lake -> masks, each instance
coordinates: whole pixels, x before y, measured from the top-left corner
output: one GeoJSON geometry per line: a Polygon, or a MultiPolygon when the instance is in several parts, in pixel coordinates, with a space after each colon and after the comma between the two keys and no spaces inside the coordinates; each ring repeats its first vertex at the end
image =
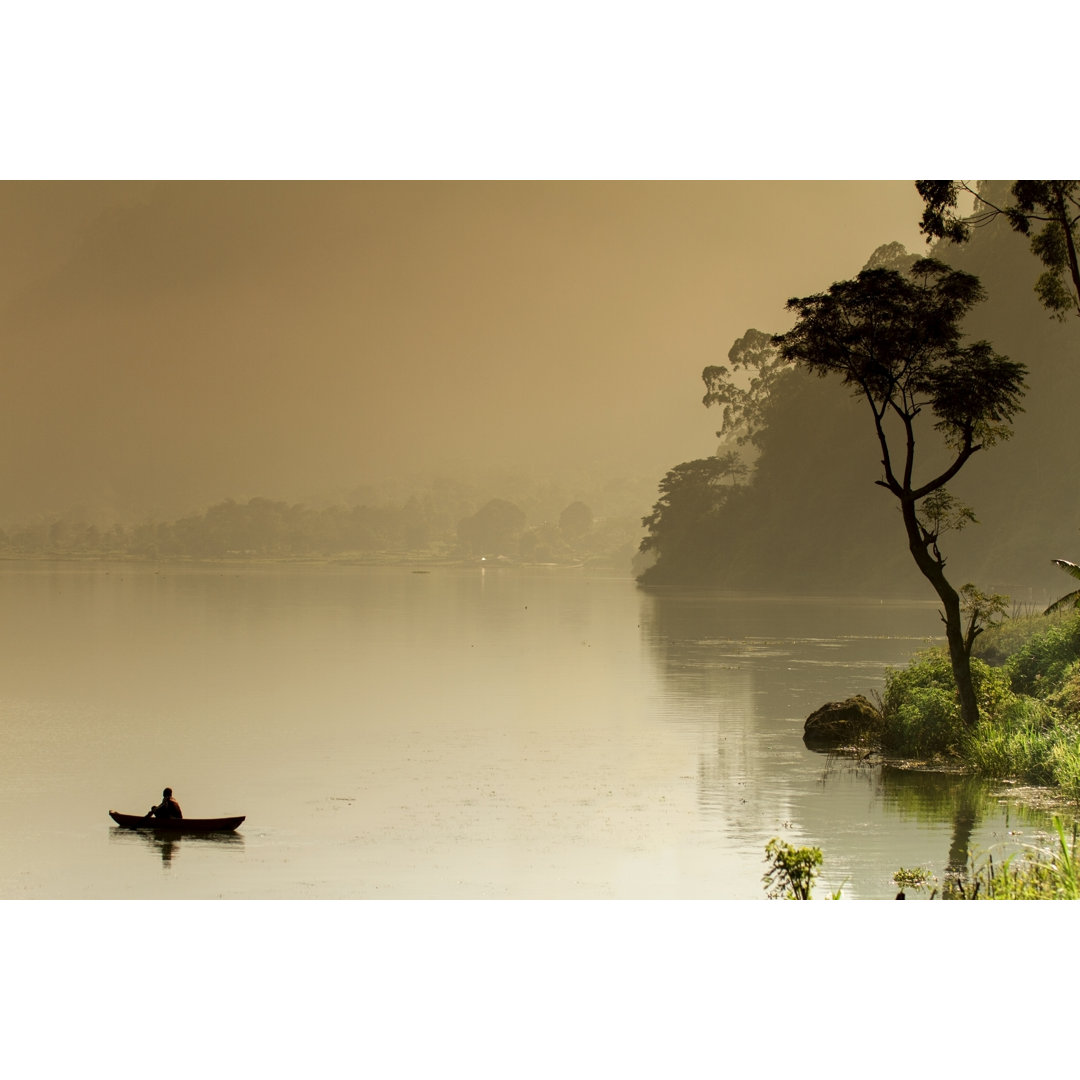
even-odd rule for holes
{"type": "Polygon", "coordinates": [[[765,844],[773,837],[823,848],[820,896],[842,887],[845,898],[892,898],[894,870],[922,864],[943,879],[958,825],[976,854],[1042,838],[1048,818],[1009,807],[993,788],[951,775],[876,768],[808,751],[801,741],[804,718],[823,702],[882,689],[885,667],[902,665],[941,629],[933,602],[643,594],[629,576],[556,568],[395,567],[266,565],[160,566],[11,562],[0,564],[0,896],[7,899],[762,899],[765,844]],[[115,828],[106,811],[145,813],[168,784],[188,817],[248,816],[237,834],[161,839],[115,828]]]}

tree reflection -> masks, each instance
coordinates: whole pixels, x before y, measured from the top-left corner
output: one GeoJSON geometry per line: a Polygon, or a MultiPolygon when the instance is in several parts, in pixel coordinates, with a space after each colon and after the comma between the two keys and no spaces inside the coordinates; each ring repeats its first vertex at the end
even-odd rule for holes
{"type": "Polygon", "coordinates": [[[891,875],[903,866],[926,866],[942,878],[945,895],[968,895],[974,844],[1007,824],[1010,814],[1044,828],[1046,815],[1002,806],[992,784],[954,771],[907,768],[883,762],[879,753],[825,755],[807,748],[802,738],[806,716],[823,703],[859,693],[870,695],[881,685],[886,667],[902,666],[924,640],[919,629],[928,611],[923,604],[753,596],[689,591],[643,594],[640,623],[642,640],[652,657],[664,694],[663,720],[697,731],[701,746],[696,772],[698,810],[750,852],[774,835],[822,847],[827,863],[864,895],[895,895],[891,875]]]}
{"type": "Polygon", "coordinates": [[[970,844],[972,834],[979,817],[977,805],[968,790],[964,790],[958,796],[954,811],[952,836],[949,850],[944,893],[945,898],[963,898],[969,882],[970,844]]]}

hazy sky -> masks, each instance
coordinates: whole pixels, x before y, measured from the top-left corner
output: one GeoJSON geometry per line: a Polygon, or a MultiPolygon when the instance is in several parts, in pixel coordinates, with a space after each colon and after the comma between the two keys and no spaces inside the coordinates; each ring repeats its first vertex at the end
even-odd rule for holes
{"type": "Polygon", "coordinates": [[[895,240],[922,251],[917,225],[920,205],[912,182],[650,182],[80,183],[0,183],[0,322],[5,372],[0,423],[0,521],[86,508],[124,513],[184,513],[229,497],[317,498],[386,477],[461,473],[501,465],[543,477],[583,471],[601,478],[656,472],[714,450],[719,416],[701,406],[701,368],[720,361],[746,328],[784,329],[784,301],[857,273],[875,246],[895,240]]]}

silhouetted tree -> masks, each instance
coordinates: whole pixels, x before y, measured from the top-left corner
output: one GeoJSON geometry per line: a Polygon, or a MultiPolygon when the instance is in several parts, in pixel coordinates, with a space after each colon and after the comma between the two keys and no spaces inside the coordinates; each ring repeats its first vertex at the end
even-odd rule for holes
{"type": "Polygon", "coordinates": [[[799,318],[792,331],[772,338],[783,358],[819,375],[838,375],[870,408],[880,451],[883,477],[876,481],[898,499],[911,556],[941,600],[951,664],[964,722],[973,727],[979,718],[970,669],[971,628],[965,633],[960,595],[944,575],[946,560],[937,546],[944,517],[920,512],[920,503],[947,486],[973,454],[1011,435],[1011,420],[1020,409],[1026,367],[994,352],[985,340],[963,345],[959,325],[963,317],[985,295],[977,278],[930,259],[917,260],[907,275],[881,268],[862,271],[855,279],[834,284],[825,293],[789,300],[787,305],[799,318]],[[937,475],[921,482],[915,479],[917,420],[928,408],[953,459],[937,475]]]}
{"type": "Polygon", "coordinates": [[[1044,306],[1061,319],[1070,308],[1080,314],[1080,266],[1077,249],[1080,244],[1080,180],[1022,180],[1012,183],[1007,200],[997,201],[985,183],[972,187],[966,181],[922,180],[915,183],[925,205],[919,229],[929,237],[944,238],[960,243],[969,239],[972,227],[979,227],[1003,215],[1015,231],[1031,237],[1031,250],[1048,269],[1036,281],[1035,290],[1044,306]],[[958,197],[961,191],[975,199],[975,213],[963,217],[958,215],[958,197]],[[1071,290],[1065,275],[1071,279],[1071,290]],[[1032,228],[1041,225],[1033,234],[1032,228]]]}
{"type": "Polygon", "coordinates": [[[641,520],[649,533],[638,545],[641,552],[653,551],[658,557],[658,565],[643,574],[643,580],[663,577],[665,573],[678,577],[695,577],[717,560],[721,523],[720,512],[733,494],[733,485],[723,483],[723,464],[716,456],[683,463],[670,470],[659,484],[660,497],[653,507],[652,513],[641,520]]]}
{"type": "Polygon", "coordinates": [[[721,439],[734,438],[739,446],[749,442],[757,447],[759,437],[765,425],[765,412],[777,380],[786,371],[786,366],[773,344],[772,335],[749,328],[741,339],[736,340],[728,354],[730,367],[719,365],[706,367],[701,375],[707,390],[702,402],[707,406],[722,405],[722,424],[716,435],[721,439]]]}

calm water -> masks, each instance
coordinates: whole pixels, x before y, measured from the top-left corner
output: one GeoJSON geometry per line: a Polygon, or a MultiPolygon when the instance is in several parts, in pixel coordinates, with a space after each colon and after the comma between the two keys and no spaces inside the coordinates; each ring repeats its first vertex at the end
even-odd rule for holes
{"type": "Polygon", "coordinates": [[[647,596],[628,579],[573,570],[241,567],[193,568],[0,563],[0,896],[7,898],[570,898],[762,898],[763,848],[772,835],[825,850],[821,892],[843,885],[847,898],[891,898],[895,868],[922,864],[943,875],[957,821],[974,820],[974,850],[1039,838],[1047,820],[1011,811],[991,792],[958,778],[866,769],[805,750],[800,738],[805,716],[824,701],[881,688],[884,667],[904,663],[940,626],[933,604],[647,596]],[[240,832],[225,839],[184,837],[168,842],[114,828],[106,811],[144,812],[169,784],[189,817],[247,814],[240,832]]]}

